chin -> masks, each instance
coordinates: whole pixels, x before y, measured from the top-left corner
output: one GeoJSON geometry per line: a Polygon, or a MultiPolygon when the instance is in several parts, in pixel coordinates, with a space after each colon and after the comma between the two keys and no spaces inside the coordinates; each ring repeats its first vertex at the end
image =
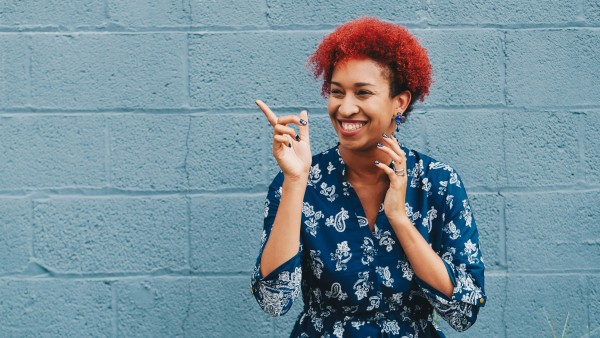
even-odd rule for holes
{"type": "Polygon", "coordinates": [[[342,136],[341,138],[338,133],[338,140],[341,146],[345,149],[360,152],[371,151],[377,148],[376,146],[377,142],[373,142],[372,140],[367,140],[366,138],[348,139],[342,136]]]}

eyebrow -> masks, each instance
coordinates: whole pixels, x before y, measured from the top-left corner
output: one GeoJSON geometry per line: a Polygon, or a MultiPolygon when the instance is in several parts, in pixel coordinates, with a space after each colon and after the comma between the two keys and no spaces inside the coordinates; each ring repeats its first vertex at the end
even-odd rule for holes
{"type": "MultiPolygon", "coordinates": [[[[354,84],[354,87],[374,86],[375,86],[374,84],[363,82],[358,82],[354,84]]],[[[337,86],[341,87],[343,86],[339,83],[334,81],[331,81],[331,84],[337,85],[337,86]]]]}

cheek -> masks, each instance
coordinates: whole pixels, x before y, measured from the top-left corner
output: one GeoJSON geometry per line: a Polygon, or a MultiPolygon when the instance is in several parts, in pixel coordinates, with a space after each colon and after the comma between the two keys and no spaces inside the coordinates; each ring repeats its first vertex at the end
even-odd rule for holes
{"type": "Polygon", "coordinates": [[[327,104],[327,108],[328,114],[333,125],[334,125],[335,128],[337,124],[336,116],[335,118],[336,114],[339,104],[334,100],[328,100],[327,104]]]}
{"type": "Polygon", "coordinates": [[[327,101],[327,108],[329,115],[332,115],[335,111],[336,104],[334,99],[330,97],[329,97],[327,101]]]}

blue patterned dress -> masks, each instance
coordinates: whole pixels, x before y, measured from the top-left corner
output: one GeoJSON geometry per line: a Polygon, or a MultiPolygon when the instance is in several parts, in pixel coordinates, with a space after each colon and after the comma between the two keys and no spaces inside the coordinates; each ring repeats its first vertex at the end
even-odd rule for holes
{"type": "Polygon", "coordinates": [[[478,233],[464,186],[457,172],[448,165],[399,144],[407,155],[408,182],[406,196],[406,211],[413,224],[442,259],[455,288],[451,298],[431,287],[415,275],[395,233],[381,206],[372,232],[357,194],[345,176],[345,165],[339,153],[339,145],[335,147],[313,157],[302,210],[300,249],[296,255],[266,276],[262,276],[260,269],[261,256],[275,218],[282,191],[283,173],[279,172],[270,186],[264,208],[264,226],[260,250],[251,280],[253,294],[262,309],[272,316],[284,315],[290,308],[295,298],[302,292],[304,307],[292,331],[291,337],[445,337],[433,324],[433,309],[457,331],[467,330],[475,321],[480,307],[485,305],[484,282],[484,262],[479,248],[478,233]]]}

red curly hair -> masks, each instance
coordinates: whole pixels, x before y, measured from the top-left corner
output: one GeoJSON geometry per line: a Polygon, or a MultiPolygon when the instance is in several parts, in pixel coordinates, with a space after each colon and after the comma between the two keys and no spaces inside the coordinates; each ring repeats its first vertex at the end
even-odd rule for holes
{"type": "Polygon", "coordinates": [[[423,101],[425,96],[429,94],[429,88],[432,82],[431,74],[432,70],[426,50],[418,42],[416,38],[409,33],[407,29],[401,26],[371,17],[362,17],[343,24],[323,39],[315,52],[308,58],[308,64],[312,69],[315,78],[323,77],[322,95],[327,96],[330,90],[332,74],[335,66],[350,59],[369,58],[379,63],[385,69],[390,82],[390,92],[391,98],[406,90],[410,91],[412,95],[410,104],[405,112],[405,116],[411,111],[414,103],[418,99],[423,101]]]}

